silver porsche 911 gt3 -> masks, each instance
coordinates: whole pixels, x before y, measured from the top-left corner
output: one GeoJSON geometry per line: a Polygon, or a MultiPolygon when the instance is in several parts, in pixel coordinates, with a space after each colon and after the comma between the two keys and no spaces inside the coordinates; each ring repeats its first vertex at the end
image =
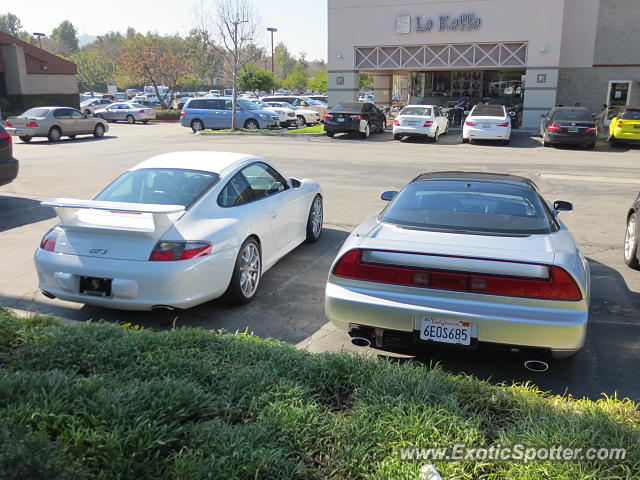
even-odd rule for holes
{"type": "Polygon", "coordinates": [[[437,344],[452,344],[469,349],[487,349],[511,352],[537,350],[556,358],[572,357],[583,345],[587,326],[590,288],[589,266],[566,227],[558,218],[558,212],[573,210],[570,202],[547,203],[531,179],[509,175],[460,172],[439,172],[419,175],[400,192],[384,192],[381,199],[391,201],[384,210],[358,226],[342,246],[331,268],[326,288],[325,308],[328,319],[351,335],[353,343],[388,350],[429,348],[437,344]]]}

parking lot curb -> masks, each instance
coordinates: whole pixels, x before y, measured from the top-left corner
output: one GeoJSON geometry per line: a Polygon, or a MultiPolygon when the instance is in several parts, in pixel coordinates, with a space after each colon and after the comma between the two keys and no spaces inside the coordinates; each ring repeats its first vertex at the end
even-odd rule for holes
{"type": "Polygon", "coordinates": [[[325,136],[325,133],[284,133],[254,132],[198,132],[197,135],[204,136],[222,136],[226,135],[237,136],[259,136],[282,137],[308,137],[325,136]]]}

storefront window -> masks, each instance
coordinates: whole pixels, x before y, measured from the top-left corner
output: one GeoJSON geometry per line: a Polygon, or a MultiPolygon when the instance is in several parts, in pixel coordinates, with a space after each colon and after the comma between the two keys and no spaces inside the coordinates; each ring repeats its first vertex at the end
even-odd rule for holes
{"type": "Polygon", "coordinates": [[[628,103],[629,90],[630,82],[611,82],[609,90],[609,106],[626,106],[628,103]]]}

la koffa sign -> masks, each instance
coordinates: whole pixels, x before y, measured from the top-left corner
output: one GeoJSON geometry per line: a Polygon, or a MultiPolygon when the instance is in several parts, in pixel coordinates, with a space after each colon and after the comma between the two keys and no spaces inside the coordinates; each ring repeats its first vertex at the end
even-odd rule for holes
{"type": "Polygon", "coordinates": [[[414,21],[411,15],[401,15],[396,18],[396,33],[401,34],[408,34],[413,30],[417,32],[431,32],[435,30],[442,31],[468,31],[479,30],[482,23],[482,19],[473,13],[463,13],[456,17],[448,15],[440,15],[437,20],[428,17],[416,16],[414,21]]]}

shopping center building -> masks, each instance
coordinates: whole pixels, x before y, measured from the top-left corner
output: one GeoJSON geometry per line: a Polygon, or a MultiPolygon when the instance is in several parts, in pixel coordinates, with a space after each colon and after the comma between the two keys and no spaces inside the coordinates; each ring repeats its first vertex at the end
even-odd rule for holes
{"type": "Polygon", "coordinates": [[[541,114],[556,105],[574,106],[577,102],[597,114],[604,105],[640,105],[640,0],[423,0],[419,1],[359,0],[328,0],[328,24],[329,103],[358,99],[360,74],[373,74],[376,104],[389,105],[395,98],[400,104],[415,103],[449,105],[466,96],[472,105],[481,101],[511,105],[517,110],[523,128],[537,128],[541,114]]]}

